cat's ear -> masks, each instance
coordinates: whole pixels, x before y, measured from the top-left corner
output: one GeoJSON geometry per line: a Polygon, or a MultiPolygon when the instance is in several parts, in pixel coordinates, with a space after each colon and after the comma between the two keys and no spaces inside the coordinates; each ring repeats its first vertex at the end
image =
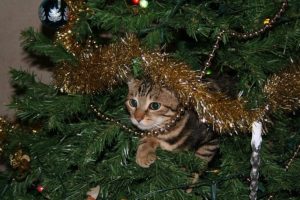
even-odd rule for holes
{"type": "Polygon", "coordinates": [[[178,98],[177,98],[175,93],[170,91],[170,90],[166,88],[162,88],[161,90],[162,92],[160,93],[160,97],[159,97],[162,102],[166,102],[164,103],[173,109],[176,109],[179,103],[179,102],[178,98]]]}
{"type": "Polygon", "coordinates": [[[137,86],[140,82],[140,80],[136,79],[133,77],[129,77],[127,81],[127,84],[129,89],[133,89],[137,87],[137,86]]]}

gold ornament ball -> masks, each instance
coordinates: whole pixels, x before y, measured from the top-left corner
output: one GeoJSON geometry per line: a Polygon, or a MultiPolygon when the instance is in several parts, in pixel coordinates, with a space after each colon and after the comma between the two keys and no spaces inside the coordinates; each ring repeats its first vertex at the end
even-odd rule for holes
{"type": "Polygon", "coordinates": [[[270,23],[270,19],[268,18],[266,18],[263,23],[264,25],[268,25],[270,23]]]}

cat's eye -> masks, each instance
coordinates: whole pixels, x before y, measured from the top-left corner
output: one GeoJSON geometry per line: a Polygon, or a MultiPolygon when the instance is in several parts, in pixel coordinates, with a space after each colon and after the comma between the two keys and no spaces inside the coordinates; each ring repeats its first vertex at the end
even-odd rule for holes
{"type": "Polygon", "coordinates": [[[152,102],[149,106],[150,109],[153,110],[158,110],[161,106],[161,104],[157,102],[152,102]]]}
{"type": "Polygon", "coordinates": [[[129,105],[132,107],[137,107],[137,101],[134,99],[130,99],[129,101],[129,105]]]}

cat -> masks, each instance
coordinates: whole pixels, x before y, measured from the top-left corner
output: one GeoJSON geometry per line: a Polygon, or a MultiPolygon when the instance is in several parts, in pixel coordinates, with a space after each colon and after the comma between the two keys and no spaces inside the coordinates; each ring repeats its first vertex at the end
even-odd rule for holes
{"type": "MultiPolygon", "coordinates": [[[[156,159],[156,149],[159,147],[164,150],[170,151],[183,150],[189,150],[194,151],[196,156],[208,162],[211,161],[218,150],[219,146],[219,140],[209,126],[200,121],[195,111],[191,110],[187,110],[171,129],[166,132],[153,136],[145,136],[140,139],[136,155],[136,163],[143,168],[148,168],[156,159]]],[[[125,103],[130,115],[131,122],[138,128],[144,131],[148,131],[157,130],[164,127],[171,122],[178,113],[177,111],[180,105],[178,98],[176,98],[175,94],[166,88],[152,82],[147,79],[143,80],[133,79],[133,78],[128,81],[128,94],[126,103],[125,103]]]]}

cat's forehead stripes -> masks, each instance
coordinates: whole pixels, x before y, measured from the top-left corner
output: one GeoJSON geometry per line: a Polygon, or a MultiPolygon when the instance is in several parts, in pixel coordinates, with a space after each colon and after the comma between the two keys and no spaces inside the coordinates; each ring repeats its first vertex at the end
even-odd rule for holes
{"type": "Polygon", "coordinates": [[[165,107],[173,111],[177,109],[179,103],[177,98],[172,92],[165,88],[161,88],[163,87],[151,81],[147,80],[139,80],[135,79],[128,82],[129,91],[128,96],[127,98],[130,99],[134,98],[135,99],[139,102],[139,105],[141,105],[147,108],[151,102],[157,102],[164,106],[165,107]]]}
{"type": "Polygon", "coordinates": [[[138,91],[138,95],[141,96],[148,96],[151,91],[152,93],[153,85],[153,84],[147,81],[143,81],[139,86],[138,91]]]}

